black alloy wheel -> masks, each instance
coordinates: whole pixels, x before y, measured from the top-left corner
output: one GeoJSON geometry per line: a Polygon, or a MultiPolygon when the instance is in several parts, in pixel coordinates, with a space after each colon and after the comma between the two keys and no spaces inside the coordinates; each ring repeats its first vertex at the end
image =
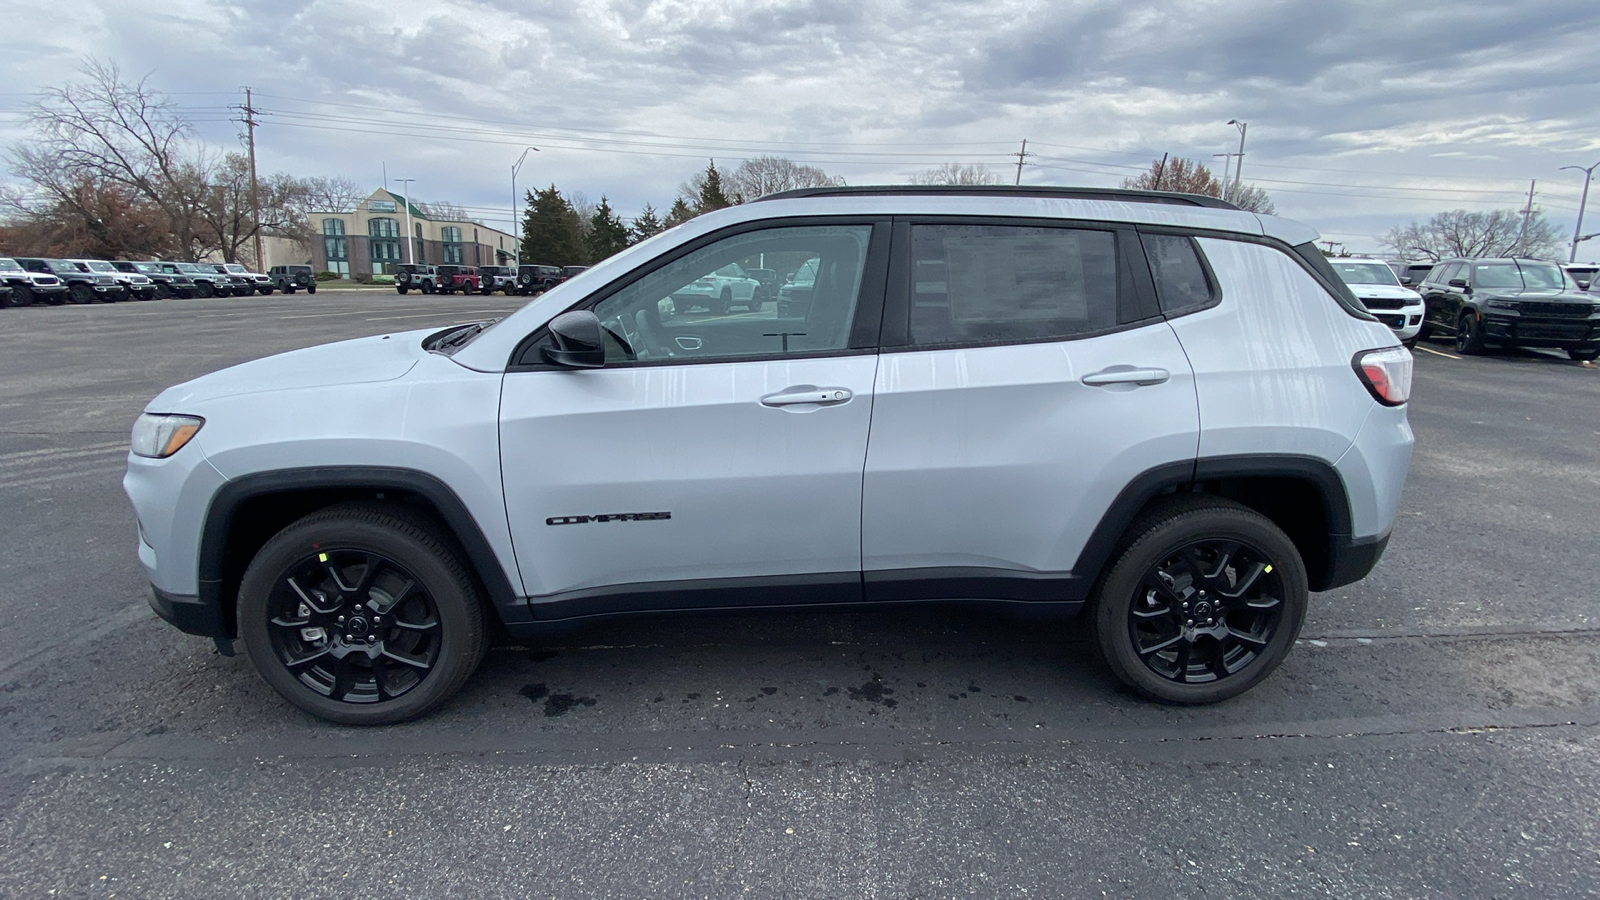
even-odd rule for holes
{"type": "Polygon", "coordinates": [[[196,290],[197,296],[208,299],[217,296],[217,291],[215,285],[211,282],[206,280],[197,281],[196,290]]]}
{"type": "Polygon", "coordinates": [[[69,291],[70,301],[75,304],[87,304],[93,302],[95,293],[89,285],[81,283],[77,283],[70,286],[69,291]]]}
{"type": "Polygon", "coordinates": [[[156,287],[155,298],[159,300],[166,300],[171,299],[174,295],[174,291],[171,285],[165,282],[157,282],[156,287]]]}
{"type": "Polygon", "coordinates": [[[1305,568],[1295,545],[1274,523],[1250,509],[1225,500],[1190,495],[1144,516],[1128,531],[1132,539],[1100,586],[1095,599],[1095,621],[1101,654],[1116,675],[1139,692],[1162,702],[1181,704],[1215,703],[1248,690],[1273,671],[1292,647],[1304,619],[1308,592],[1305,568]]]}
{"type": "Polygon", "coordinates": [[[477,667],[487,644],[483,611],[470,577],[454,553],[435,535],[436,525],[401,509],[373,503],[351,503],[314,513],[273,536],[251,563],[240,586],[239,629],[248,655],[264,679],[289,701],[316,716],[345,724],[390,724],[425,714],[452,696],[477,667]]]}
{"type": "Polygon", "coordinates": [[[10,305],[17,307],[32,306],[35,298],[31,286],[25,285],[14,285],[9,293],[10,305]]]}
{"type": "Polygon", "coordinates": [[[431,294],[435,292],[435,287],[432,282],[424,281],[421,287],[422,293],[427,294],[431,294]]]}
{"type": "Polygon", "coordinates": [[[1589,347],[1568,348],[1567,353],[1569,358],[1574,361],[1586,362],[1593,361],[1600,357],[1600,347],[1589,346],[1589,347]]]}
{"type": "Polygon", "coordinates": [[[1464,355],[1475,355],[1483,353],[1485,349],[1485,344],[1478,315],[1470,311],[1463,314],[1458,325],[1456,340],[1456,351],[1464,355]]]}

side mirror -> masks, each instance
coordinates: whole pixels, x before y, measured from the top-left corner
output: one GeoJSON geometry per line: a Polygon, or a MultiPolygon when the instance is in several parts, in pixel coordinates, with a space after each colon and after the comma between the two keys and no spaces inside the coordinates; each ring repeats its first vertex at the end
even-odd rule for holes
{"type": "Polygon", "coordinates": [[[572,368],[594,368],[603,367],[605,359],[602,327],[598,318],[591,310],[576,310],[564,313],[554,318],[549,324],[548,329],[557,346],[544,348],[542,352],[545,361],[555,365],[572,368]]]}
{"type": "Polygon", "coordinates": [[[1468,288],[1468,283],[1465,279],[1459,278],[1454,278],[1449,280],[1448,285],[1453,288],[1464,289],[1468,288]]]}

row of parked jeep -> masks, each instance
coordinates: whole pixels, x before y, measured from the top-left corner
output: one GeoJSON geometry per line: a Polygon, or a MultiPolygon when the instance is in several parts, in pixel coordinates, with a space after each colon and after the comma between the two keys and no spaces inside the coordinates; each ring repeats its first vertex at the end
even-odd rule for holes
{"type": "Polygon", "coordinates": [[[199,297],[222,297],[272,294],[275,290],[289,295],[302,289],[315,294],[317,285],[310,266],[274,266],[265,274],[251,272],[237,263],[190,263],[184,262],[0,257],[0,307],[48,304],[104,302],[199,297]]]}
{"type": "Polygon", "coordinates": [[[537,264],[526,264],[515,266],[499,266],[402,264],[396,267],[394,275],[396,291],[402,295],[414,290],[424,293],[476,293],[486,295],[501,290],[508,296],[538,294],[585,270],[587,266],[557,266],[537,264]]]}

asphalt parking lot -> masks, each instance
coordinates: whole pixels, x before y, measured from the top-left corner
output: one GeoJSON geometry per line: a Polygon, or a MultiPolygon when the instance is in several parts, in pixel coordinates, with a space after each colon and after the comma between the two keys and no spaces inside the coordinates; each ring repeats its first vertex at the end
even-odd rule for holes
{"type": "Polygon", "coordinates": [[[135,555],[132,513],[119,488],[128,430],[144,403],[165,386],[242,360],[345,337],[440,326],[515,310],[523,298],[410,296],[326,290],[307,296],[0,310],[0,896],[336,896],[769,897],[1252,896],[1426,897],[1583,896],[1600,892],[1600,561],[1600,371],[1536,352],[1459,359],[1442,343],[1418,352],[1411,416],[1418,445],[1394,537],[1378,570],[1358,585],[1315,596],[1301,643],[1274,677],[1248,695],[1214,708],[1155,707],[1123,691],[1094,658],[1081,626],[1004,621],[957,609],[654,617],[610,621],[531,647],[498,647],[460,696],[437,716],[398,727],[351,731],[312,720],[278,698],[247,665],[154,619],[135,555]]]}

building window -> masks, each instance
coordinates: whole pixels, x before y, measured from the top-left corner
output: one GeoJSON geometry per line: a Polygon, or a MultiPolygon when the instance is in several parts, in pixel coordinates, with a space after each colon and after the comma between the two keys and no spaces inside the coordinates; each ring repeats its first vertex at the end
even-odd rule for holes
{"type": "Polygon", "coordinates": [[[443,245],[444,263],[449,264],[463,264],[462,229],[457,226],[441,226],[441,233],[443,245]]]}
{"type": "Polygon", "coordinates": [[[398,221],[391,218],[371,218],[368,223],[372,268],[374,273],[388,273],[392,271],[392,266],[402,261],[398,221]]]}
{"type": "Polygon", "coordinates": [[[322,230],[327,270],[348,278],[349,269],[346,227],[344,220],[333,218],[322,219],[322,230]]]}

